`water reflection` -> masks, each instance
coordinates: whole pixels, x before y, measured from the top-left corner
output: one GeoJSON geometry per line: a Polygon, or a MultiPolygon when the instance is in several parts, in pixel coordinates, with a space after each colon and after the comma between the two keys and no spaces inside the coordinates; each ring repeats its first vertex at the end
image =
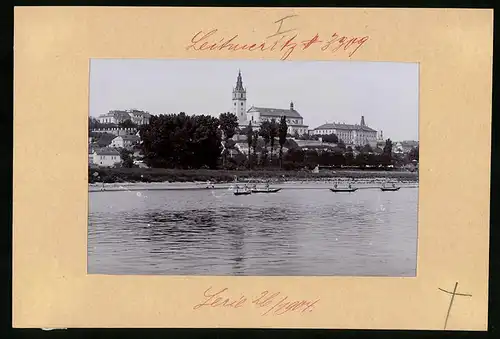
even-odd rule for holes
{"type": "Polygon", "coordinates": [[[277,195],[250,196],[240,199],[215,197],[208,192],[191,191],[185,192],[149,191],[147,203],[132,198],[124,192],[102,192],[90,193],[89,235],[88,239],[89,273],[126,274],[200,274],[223,275],[369,275],[414,276],[416,264],[417,204],[417,189],[405,189],[391,195],[367,190],[345,195],[313,190],[284,190],[277,195]]]}

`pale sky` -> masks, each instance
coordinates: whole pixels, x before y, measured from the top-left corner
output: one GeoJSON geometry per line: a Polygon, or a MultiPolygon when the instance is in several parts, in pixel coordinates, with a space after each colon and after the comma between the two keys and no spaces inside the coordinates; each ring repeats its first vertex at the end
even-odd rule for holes
{"type": "Polygon", "coordinates": [[[232,110],[232,90],[236,83],[237,73],[241,70],[244,86],[247,90],[247,110],[251,106],[288,109],[291,101],[304,119],[304,124],[312,129],[326,122],[359,123],[363,114],[367,125],[378,131],[382,130],[385,138],[396,140],[418,140],[418,96],[419,90],[418,77],[419,69],[416,63],[330,61],[275,61],[253,60],[176,60],[154,59],[92,59],[90,70],[90,115],[95,117],[114,109],[136,109],[148,111],[153,114],[165,114],[184,112],[188,114],[209,114],[215,116],[232,110]]]}

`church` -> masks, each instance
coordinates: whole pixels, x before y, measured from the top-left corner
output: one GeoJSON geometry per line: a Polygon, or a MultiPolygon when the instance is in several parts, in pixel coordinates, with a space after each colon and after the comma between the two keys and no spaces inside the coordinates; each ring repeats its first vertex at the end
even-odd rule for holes
{"type": "Polygon", "coordinates": [[[308,126],[303,124],[303,118],[295,108],[292,101],[288,109],[259,107],[251,106],[247,111],[247,92],[243,85],[241,71],[239,71],[237,78],[236,85],[233,89],[232,96],[232,112],[237,116],[238,120],[239,128],[242,129],[248,126],[251,121],[253,129],[257,129],[263,121],[270,121],[273,119],[278,123],[280,122],[282,115],[286,117],[288,128],[288,134],[294,135],[295,134],[303,135],[308,133],[308,126]]]}

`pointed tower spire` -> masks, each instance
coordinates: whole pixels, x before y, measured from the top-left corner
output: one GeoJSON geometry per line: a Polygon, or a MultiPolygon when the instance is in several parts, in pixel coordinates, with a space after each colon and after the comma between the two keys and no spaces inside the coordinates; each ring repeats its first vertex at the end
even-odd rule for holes
{"type": "Polygon", "coordinates": [[[292,100],[290,103],[290,110],[293,111],[294,109],[294,105],[292,100]]]}
{"type": "Polygon", "coordinates": [[[361,116],[361,126],[366,126],[365,123],[364,116],[361,116]]]}
{"type": "Polygon", "coordinates": [[[242,91],[243,89],[243,85],[242,80],[241,71],[239,70],[237,79],[236,88],[234,89],[242,91]]]}

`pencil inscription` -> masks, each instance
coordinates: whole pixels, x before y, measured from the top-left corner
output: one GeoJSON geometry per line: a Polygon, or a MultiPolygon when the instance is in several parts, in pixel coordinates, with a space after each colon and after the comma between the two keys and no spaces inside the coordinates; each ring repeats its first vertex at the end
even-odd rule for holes
{"type": "Polygon", "coordinates": [[[451,292],[440,288],[437,288],[441,291],[451,295],[450,302],[446,316],[445,320],[444,329],[446,329],[451,310],[454,300],[455,296],[459,296],[472,297],[472,295],[468,294],[461,293],[457,293],[458,283],[459,282],[456,282],[454,288],[455,289],[451,292]]]}
{"type": "Polygon", "coordinates": [[[203,308],[231,308],[235,309],[247,306],[252,306],[260,310],[262,316],[269,315],[282,315],[289,312],[297,312],[304,313],[312,312],[320,299],[311,300],[301,299],[294,299],[280,292],[271,292],[266,290],[251,298],[247,298],[244,294],[237,295],[231,292],[228,288],[223,288],[218,290],[214,290],[210,287],[204,291],[202,301],[193,306],[194,311],[203,308]]]}

